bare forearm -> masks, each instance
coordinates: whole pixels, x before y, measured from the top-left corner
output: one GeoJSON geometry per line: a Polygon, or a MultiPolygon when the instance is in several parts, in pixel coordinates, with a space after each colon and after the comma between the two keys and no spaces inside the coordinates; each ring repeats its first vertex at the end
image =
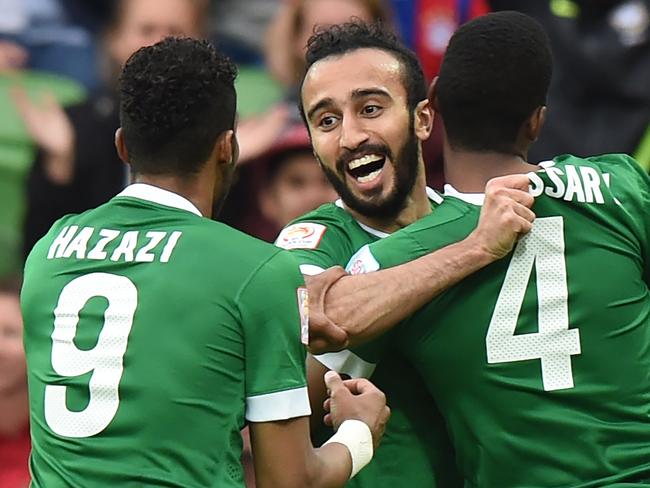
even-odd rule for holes
{"type": "Polygon", "coordinates": [[[328,317],[347,332],[352,345],[370,340],[412,314],[438,294],[495,260],[495,257],[476,244],[472,238],[468,238],[463,241],[446,247],[403,265],[371,273],[344,277],[335,282],[328,291],[325,297],[325,309],[328,317]]]}
{"type": "Polygon", "coordinates": [[[323,404],[328,395],[326,386],[324,380],[324,375],[328,370],[324,365],[317,360],[310,354],[307,359],[307,375],[309,388],[308,389],[311,409],[312,413],[310,417],[310,430],[312,437],[324,428],[324,424],[323,420],[325,413],[323,404]]]}
{"type": "Polygon", "coordinates": [[[308,420],[304,418],[259,424],[251,423],[251,438],[253,449],[257,488],[303,488],[307,487],[320,488],[343,487],[348,480],[352,469],[352,460],[348,448],[339,443],[331,443],[317,449],[313,448],[309,440],[308,420]]]}
{"type": "Polygon", "coordinates": [[[329,443],[320,448],[314,450],[317,466],[312,465],[310,480],[310,484],[304,486],[315,488],[332,488],[341,487],[345,485],[349,479],[352,468],[352,462],[350,453],[344,445],[337,443],[329,443]]]}
{"type": "Polygon", "coordinates": [[[256,483],[258,488],[341,488],[348,482],[352,467],[351,458],[347,448],[341,444],[331,443],[317,449],[313,449],[312,453],[308,455],[309,459],[304,471],[300,468],[292,473],[292,467],[285,464],[280,468],[283,472],[278,476],[273,476],[270,469],[260,473],[260,467],[256,465],[256,483]]]}

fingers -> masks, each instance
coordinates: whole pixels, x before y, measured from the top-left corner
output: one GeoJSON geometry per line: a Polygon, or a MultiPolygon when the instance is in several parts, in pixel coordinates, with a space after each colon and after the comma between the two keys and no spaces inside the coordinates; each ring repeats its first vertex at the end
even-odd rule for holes
{"type": "Polygon", "coordinates": [[[305,280],[309,293],[309,321],[310,341],[309,346],[310,352],[316,354],[320,353],[340,350],[348,346],[348,336],[344,329],[343,329],[330,320],[325,313],[325,301],[327,292],[334,283],[347,273],[340,267],[332,267],[316,275],[306,275],[305,280]]]}
{"type": "Polygon", "coordinates": [[[370,381],[364,378],[354,378],[352,379],[344,380],[343,383],[348,390],[354,395],[358,395],[366,393],[373,392],[374,390],[379,391],[370,381]]]}
{"type": "Polygon", "coordinates": [[[346,348],[349,342],[347,333],[341,328],[337,326],[324,316],[320,314],[316,315],[310,315],[310,331],[309,344],[308,348],[310,353],[315,354],[321,354],[327,352],[339,351],[346,348]]]}
{"type": "Polygon", "coordinates": [[[486,221],[495,217],[487,216],[491,213],[498,218],[508,228],[513,231],[522,234],[529,232],[532,227],[532,223],[536,217],[533,211],[529,209],[534,205],[534,197],[527,191],[509,187],[504,185],[520,185],[524,182],[529,181],[527,176],[518,174],[493,179],[488,182],[489,188],[486,185],[486,197],[483,211],[484,210],[486,214],[486,221]]]}
{"type": "MultiPolygon", "coordinates": [[[[347,389],[350,393],[354,395],[375,394],[384,395],[382,391],[377,388],[372,382],[364,378],[355,378],[343,380],[339,374],[334,371],[329,371],[325,373],[325,383],[328,389],[329,396],[332,397],[335,392],[342,389],[347,389]]],[[[325,409],[329,411],[330,399],[328,398],[323,404],[325,409]]]]}
{"type": "Polygon", "coordinates": [[[324,409],[325,414],[323,418],[323,422],[327,425],[331,427],[333,422],[331,413],[331,399],[328,397],[323,403],[323,411],[324,409]]]}
{"type": "Polygon", "coordinates": [[[513,205],[513,210],[517,215],[529,223],[531,223],[536,219],[536,215],[533,211],[526,207],[522,205],[513,205]]]}
{"type": "Polygon", "coordinates": [[[488,190],[486,186],[486,202],[498,202],[505,199],[513,201],[530,208],[534,203],[534,198],[528,191],[498,186],[500,187],[493,187],[488,190]]]}
{"type": "Polygon", "coordinates": [[[529,212],[525,215],[519,215],[516,211],[509,217],[510,221],[509,226],[515,234],[520,236],[525,234],[529,232],[532,228],[535,215],[532,211],[524,207],[520,207],[518,210],[524,213],[525,211],[529,212]]]}
{"type": "Polygon", "coordinates": [[[513,174],[505,176],[495,177],[488,181],[485,188],[486,194],[491,191],[500,188],[508,188],[521,190],[527,192],[530,184],[530,181],[527,175],[523,174],[513,174]]]}
{"type": "Polygon", "coordinates": [[[324,377],[324,381],[326,386],[328,390],[328,394],[330,397],[334,396],[337,392],[341,390],[345,390],[344,382],[338,373],[330,370],[325,373],[324,377]]]}
{"type": "Polygon", "coordinates": [[[334,341],[329,337],[316,338],[310,337],[310,342],[308,347],[308,351],[313,355],[323,354],[330,352],[337,352],[347,348],[349,345],[349,341],[346,334],[344,339],[338,341],[334,341]]]}

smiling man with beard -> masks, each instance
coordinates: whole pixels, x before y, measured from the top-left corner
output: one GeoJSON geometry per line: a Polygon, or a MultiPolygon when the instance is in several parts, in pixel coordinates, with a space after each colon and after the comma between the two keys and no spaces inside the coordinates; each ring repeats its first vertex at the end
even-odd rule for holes
{"type": "MultiPolygon", "coordinates": [[[[301,111],[309,130],[315,155],[341,199],[323,206],[288,225],[277,238],[276,245],[292,251],[305,275],[316,275],[333,266],[344,266],[359,248],[443,208],[478,217],[478,208],[454,199],[445,199],[426,185],[421,145],[430,135],[434,115],[427,99],[425,78],[416,56],[397,41],[396,37],[380,25],[354,22],[330,27],[310,38],[307,54],[307,69],[301,88],[301,111]]],[[[515,241],[517,233],[528,231],[532,218],[522,201],[521,191],[503,188],[498,192],[487,191],[487,200],[478,229],[464,240],[403,267],[389,276],[391,270],[379,272],[371,287],[366,285],[376,277],[370,275],[348,277],[352,306],[347,317],[360,317],[359,323],[372,335],[378,332],[377,324],[393,322],[416,309],[416,297],[431,296],[505,254],[515,241]],[[379,294],[382,298],[381,309],[369,314],[368,307],[379,294]]],[[[402,359],[394,358],[379,365],[372,376],[389,398],[392,414],[384,440],[372,463],[347,485],[358,487],[409,486],[416,487],[462,487],[443,422],[431,413],[431,402],[413,370],[402,359]]],[[[308,371],[312,419],[319,420],[326,392],[322,378],[323,371],[330,368],[353,377],[364,376],[369,372],[346,368],[345,353],[334,356],[326,355],[309,358],[308,371]]],[[[310,334],[317,335],[314,315],[319,295],[308,279],[310,298],[310,334]]],[[[348,330],[351,341],[359,338],[348,330]]]]}

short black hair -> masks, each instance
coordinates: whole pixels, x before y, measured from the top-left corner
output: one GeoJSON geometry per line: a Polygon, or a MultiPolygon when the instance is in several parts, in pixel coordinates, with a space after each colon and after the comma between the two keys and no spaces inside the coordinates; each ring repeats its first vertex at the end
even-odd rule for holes
{"type": "Polygon", "coordinates": [[[223,132],[234,128],[236,107],[236,96],[234,84],[237,72],[235,65],[206,41],[187,38],[169,37],[151,46],[139,49],[129,59],[123,69],[120,79],[120,119],[130,163],[135,173],[187,175],[196,173],[206,161],[217,139],[223,132]]]}
{"type": "MultiPolygon", "coordinates": [[[[339,56],[358,49],[367,48],[382,50],[395,56],[403,66],[402,80],[407,93],[407,98],[409,109],[413,110],[420,101],[426,99],[426,82],[422,67],[415,53],[406,47],[386,25],[381,22],[368,23],[358,20],[351,22],[329,26],[318,30],[308,41],[306,55],[306,66],[300,86],[304,83],[306,73],[313,64],[325,58],[332,56],[339,56]]],[[[302,102],[302,97],[300,97],[300,110],[304,117],[302,102]]]]}
{"type": "Polygon", "coordinates": [[[449,142],[452,147],[480,151],[512,152],[520,129],[527,118],[531,116],[536,108],[545,104],[552,73],[552,57],[549,39],[540,24],[527,15],[512,11],[504,11],[489,14],[476,18],[460,27],[452,37],[445,53],[437,82],[437,99],[449,142]]]}

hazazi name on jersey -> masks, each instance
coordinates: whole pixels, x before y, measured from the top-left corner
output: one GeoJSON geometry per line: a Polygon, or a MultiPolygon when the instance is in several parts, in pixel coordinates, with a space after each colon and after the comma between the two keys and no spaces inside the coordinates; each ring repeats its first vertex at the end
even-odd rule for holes
{"type": "Polygon", "coordinates": [[[178,242],[182,235],[182,231],[123,231],[108,229],[96,229],[92,227],[82,227],[74,225],[64,227],[49,247],[47,259],[75,257],[77,259],[102,260],[109,259],[115,262],[152,262],[157,261],[163,263],[168,262],[178,242]]]}

